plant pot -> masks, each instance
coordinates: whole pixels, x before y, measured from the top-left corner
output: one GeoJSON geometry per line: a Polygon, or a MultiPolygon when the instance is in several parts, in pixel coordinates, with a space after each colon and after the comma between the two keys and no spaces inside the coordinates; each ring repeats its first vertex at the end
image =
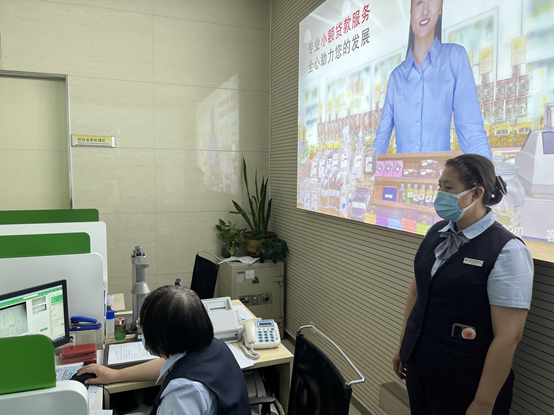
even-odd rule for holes
{"type": "MultiPolygon", "coordinates": [[[[256,252],[257,247],[262,244],[262,240],[258,240],[250,238],[251,232],[247,232],[245,233],[246,241],[246,245],[247,253],[249,256],[256,257],[261,257],[256,252]]],[[[274,237],[277,235],[273,232],[268,232],[267,234],[263,235],[263,238],[274,237]]]]}
{"type": "Polygon", "coordinates": [[[227,258],[231,257],[229,250],[231,246],[230,242],[222,242],[222,249],[221,253],[223,258],[227,258]]]}

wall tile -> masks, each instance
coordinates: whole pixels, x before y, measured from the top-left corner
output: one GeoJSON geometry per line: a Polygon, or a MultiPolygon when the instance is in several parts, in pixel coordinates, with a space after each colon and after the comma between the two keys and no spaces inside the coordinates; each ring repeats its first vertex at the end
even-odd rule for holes
{"type": "Polygon", "coordinates": [[[152,19],[149,15],[50,2],[29,0],[5,0],[0,3],[0,14],[2,18],[2,70],[65,74],[142,81],[152,81],[153,70],[152,61],[152,19]]]}
{"type": "Polygon", "coordinates": [[[270,116],[269,93],[249,91],[240,91],[240,140],[239,147],[242,152],[262,152],[269,153],[269,120],[270,116]]]}
{"type": "Polygon", "coordinates": [[[265,30],[269,30],[270,22],[270,0],[188,0],[185,2],[181,0],[155,0],[153,3],[153,14],[162,16],[175,17],[191,20],[216,23],[220,24],[265,30]]]}
{"type": "Polygon", "coordinates": [[[175,150],[156,150],[156,206],[158,212],[213,211],[231,210],[233,206],[231,200],[241,200],[242,194],[242,186],[240,156],[239,152],[219,152],[175,150]]]}
{"type": "Polygon", "coordinates": [[[120,148],[154,148],[154,121],[153,98],[153,83],[147,83],[123,81],[94,78],[69,77],[69,88],[71,112],[71,134],[114,135],[116,139],[116,146],[120,148]]]}
{"type": "Polygon", "coordinates": [[[217,238],[215,225],[218,219],[229,220],[237,220],[236,216],[229,214],[228,211],[212,212],[196,211],[198,212],[166,213],[157,213],[158,268],[158,274],[175,274],[192,272],[196,253],[201,249],[217,255],[221,252],[221,243],[217,238]]]}
{"type": "MultiPolygon", "coordinates": [[[[120,278],[109,278],[108,283],[108,294],[114,294],[123,293],[124,295],[125,307],[126,311],[132,311],[133,308],[132,303],[132,276],[120,278]]],[[[146,281],[151,291],[153,291],[157,286],[157,276],[150,276],[146,275],[146,281]]]]}
{"type": "MultiPolygon", "coordinates": [[[[154,84],[155,125],[156,147],[168,149],[203,149],[208,147],[208,144],[197,143],[196,137],[197,133],[197,118],[209,124],[210,120],[209,115],[201,114],[201,104],[204,100],[208,100],[210,95],[215,93],[216,89],[190,86],[185,86],[165,84],[154,84]]],[[[204,128],[210,129],[209,125],[204,128]]]]}
{"type": "MultiPolygon", "coordinates": [[[[229,151],[269,151],[269,96],[268,92],[242,91],[224,88],[208,88],[162,84],[154,85],[155,104],[156,148],[211,150],[215,149],[229,151]]],[[[229,84],[230,88],[238,85],[238,77],[229,84]]]]}
{"type": "Polygon", "coordinates": [[[109,278],[120,278],[127,277],[132,275],[131,255],[135,246],[142,246],[147,258],[149,262],[149,266],[146,270],[146,276],[156,276],[157,253],[156,232],[156,213],[112,214],[101,213],[100,220],[106,223],[107,231],[108,261],[108,272],[109,278]]]}
{"type": "Polygon", "coordinates": [[[187,85],[204,86],[218,88],[235,75],[239,75],[239,89],[262,91],[269,91],[269,32],[193,21],[185,21],[173,18],[154,16],[154,35],[153,39],[154,51],[154,76],[155,82],[187,85]]]}
{"type": "Polygon", "coordinates": [[[167,285],[174,285],[177,278],[180,278],[182,286],[190,288],[192,277],[192,272],[185,272],[187,273],[165,274],[158,274],[157,279],[158,288],[159,287],[167,285]]]}
{"type": "Polygon", "coordinates": [[[234,210],[232,200],[236,201],[244,208],[248,204],[242,174],[242,156],[244,155],[247,165],[247,171],[251,193],[256,191],[254,185],[257,170],[258,176],[258,186],[263,178],[268,178],[269,172],[269,157],[267,153],[248,152],[244,153],[215,151],[160,150],[156,150],[156,208],[158,212],[174,212],[215,211],[234,210]]]}
{"type": "Polygon", "coordinates": [[[151,14],[152,10],[152,0],[119,0],[115,1],[111,0],[41,0],[44,1],[49,1],[59,3],[64,3],[74,5],[91,6],[99,8],[103,8],[134,12],[151,14]]]}
{"type": "Polygon", "coordinates": [[[97,208],[102,213],[122,213],[155,212],[155,157],[153,149],[136,149],[73,147],[72,152],[74,200],[76,208],[97,208]]]}

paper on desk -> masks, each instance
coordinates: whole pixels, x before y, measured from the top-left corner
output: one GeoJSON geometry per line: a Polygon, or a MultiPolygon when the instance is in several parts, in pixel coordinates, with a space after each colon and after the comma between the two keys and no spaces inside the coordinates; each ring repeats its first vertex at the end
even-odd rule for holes
{"type": "Polygon", "coordinates": [[[237,312],[238,310],[239,317],[243,320],[253,319],[254,318],[247,309],[244,305],[233,305],[232,307],[235,312],[237,312]]]}
{"type": "Polygon", "coordinates": [[[83,366],[82,363],[76,363],[78,364],[69,365],[61,367],[56,367],[56,382],[70,380],[72,376],[76,373],[79,368],[83,366]]]}
{"type": "Polygon", "coordinates": [[[98,386],[96,385],[86,385],[86,386],[88,390],[89,410],[93,405],[94,401],[95,401],[97,392],[98,390],[98,386]]]}
{"type": "Polygon", "coordinates": [[[226,343],[229,348],[233,354],[235,358],[241,369],[242,369],[253,366],[255,363],[255,361],[246,357],[242,351],[236,348],[230,343],[226,343]]]}
{"type": "Polygon", "coordinates": [[[256,263],[260,259],[258,258],[254,258],[249,256],[245,256],[241,257],[231,256],[231,257],[224,260],[222,261],[231,263],[236,262],[249,265],[256,263]]]}
{"type": "Polygon", "coordinates": [[[108,354],[107,365],[113,365],[137,362],[138,361],[152,360],[158,358],[157,356],[153,356],[146,350],[141,342],[130,342],[132,343],[112,344],[110,345],[108,354]]]}
{"type": "Polygon", "coordinates": [[[89,414],[90,415],[113,415],[113,410],[98,410],[94,411],[90,411],[89,414]]]}

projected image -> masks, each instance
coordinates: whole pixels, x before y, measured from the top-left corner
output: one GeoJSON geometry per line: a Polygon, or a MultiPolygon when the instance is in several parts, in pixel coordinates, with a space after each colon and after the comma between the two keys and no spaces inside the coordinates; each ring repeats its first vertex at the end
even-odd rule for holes
{"type": "Polygon", "coordinates": [[[536,258],[554,262],[554,191],[554,154],[549,153],[551,134],[542,134],[552,123],[545,114],[545,104],[554,102],[554,41],[550,34],[554,32],[554,0],[525,0],[446,2],[436,0],[425,2],[403,0],[366,3],[350,0],[328,0],[300,23],[299,99],[298,104],[298,208],[424,235],[433,224],[440,220],[434,209],[439,179],[447,159],[462,153],[478,153],[492,160],[497,171],[508,184],[508,195],[493,210],[498,221],[526,242],[536,258]]]}

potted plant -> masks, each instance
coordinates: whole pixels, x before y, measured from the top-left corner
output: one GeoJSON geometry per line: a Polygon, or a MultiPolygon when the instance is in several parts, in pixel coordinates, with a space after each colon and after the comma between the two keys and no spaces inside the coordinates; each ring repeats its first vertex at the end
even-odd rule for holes
{"type": "Polygon", "coordinates": [[[280,258],[285,259],[288,252],[289,252],[287,244],[284,240],[276,237],[267,237],[261,239],[261,244],[257,247],[256,252],[260,257],[260,262],[264,262],[265,259],[271,259],[275,264],[280,258]]]}
{"type": "Polygon", "coordinates": [[[219,224],[215,225],[218,231],[217,237],[223,241],[222,248],[222,253],[223,257],[227,258],[234,255],[239,250],[241,245],[245,242],[245,233],[246,229],[237,229],[235,224],[230,221],[227,223],[219,218],[219,224]]]}
{"type": "Polygon", "coordinates": [[[252,256],[257,256],[257,249],[262,243],[263,238],[267,239],[275,237],[275,233],[268,230],[271,213],[271,206],[272,200],[268,196],[268,185],[269,179],[265,180],[262,176],[261,184],[258,188],[257,169],[254,182],[255,188],[255,193],[251,195],[249,189],[247,171],[245,159],[243,157],[243,178],[247,193],[250,211],[246,212],[234,199],[232,202],[235,207],[236,211],[229,213],[240,214],[245,220],[251,231],[245,233],[246,239],[246,245],[248,254],[252,256]]]}

